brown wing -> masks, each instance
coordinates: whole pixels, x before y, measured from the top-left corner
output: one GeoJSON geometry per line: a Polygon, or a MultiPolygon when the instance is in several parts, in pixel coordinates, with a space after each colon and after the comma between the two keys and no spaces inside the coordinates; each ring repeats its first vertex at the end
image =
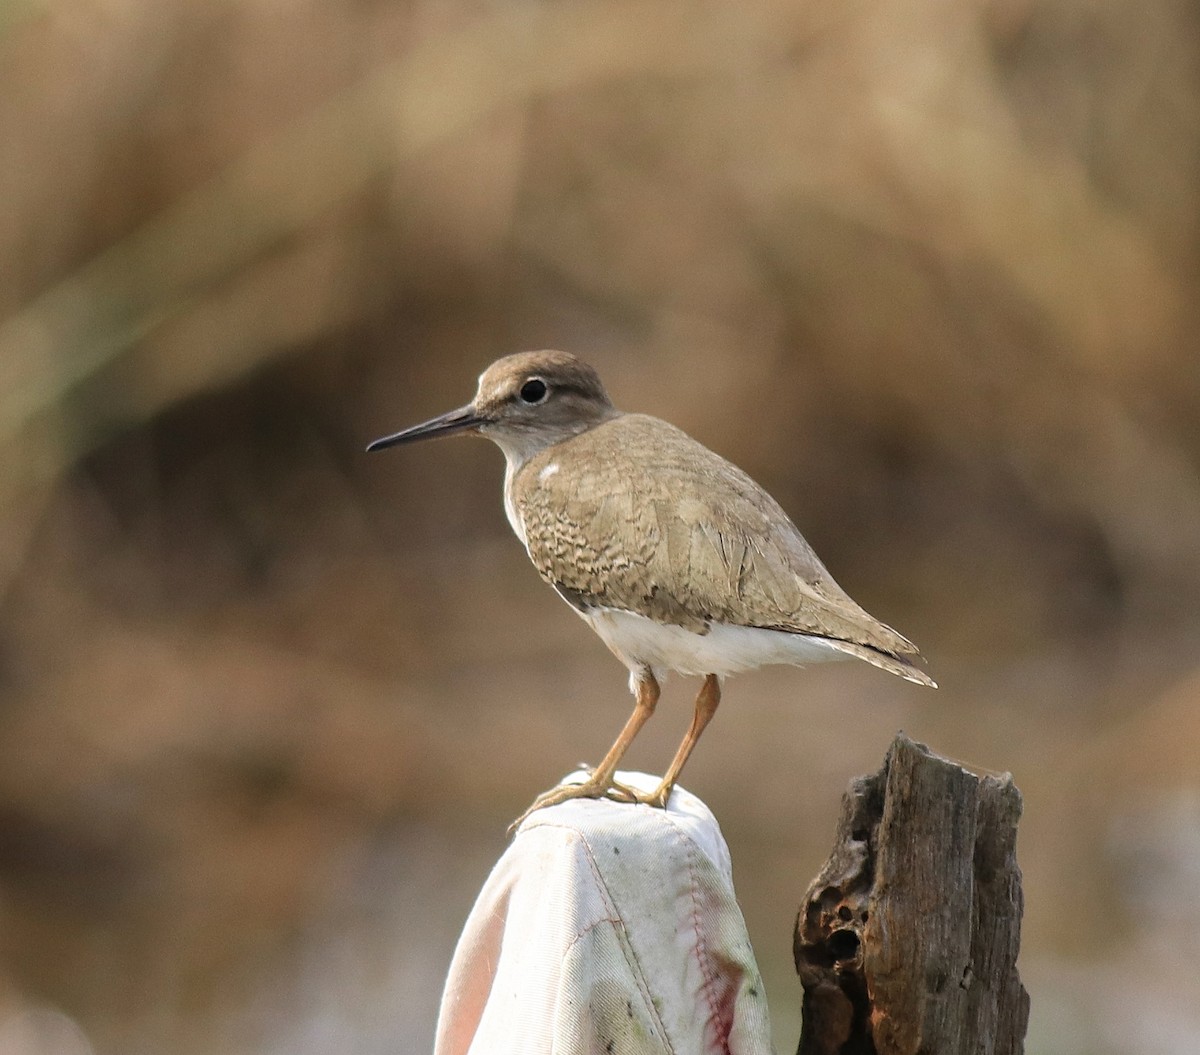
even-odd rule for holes
{"type": "Polygon", "coordinates": [[[711,621],[817,635],[899,659],[917,655],[915,645],[865,612],[835,582],[779,505],[743,472],[667,423],[639,415],[624,415],[532,458],[514,480],[514,500],[524,520],[529,555],[542,576],[579,607],[600,606],[637,611],[661,622],[703,633],[711,621]],[[556,460],[570,457],[573,465],[588,464],[588,472],[547,471],[556,460]],[[625,468],[632,464],[644,468],[634,475],[625,468]]]}

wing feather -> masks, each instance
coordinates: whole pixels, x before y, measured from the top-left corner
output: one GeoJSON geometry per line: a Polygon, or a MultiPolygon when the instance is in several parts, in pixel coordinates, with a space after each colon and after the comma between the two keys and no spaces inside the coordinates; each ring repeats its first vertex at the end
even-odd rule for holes
{"type": "Polygon", "coordinates": [[[918,651],[907,639],[869,615],[840,588],[778,504],[746,474],[672,426],[642,415],[622,415],[531,458],[513,480],[513,499],[524,521],[528,552],[542,577],[583,606],[603,606],[648,614],[652,619],[704,633],[712,621],[821,636],[889,657],[906,667],[918,651]],[[567,457],[588,471],[541,473],[551,461],[567,457]],[[635,477],[626,470],[630,463],[645,466],[635,477]]]}

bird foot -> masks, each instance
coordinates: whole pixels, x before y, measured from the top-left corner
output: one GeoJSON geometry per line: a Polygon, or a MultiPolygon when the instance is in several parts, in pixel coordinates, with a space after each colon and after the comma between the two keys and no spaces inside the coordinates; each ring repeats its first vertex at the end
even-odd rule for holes
{"type": "Polygon", "coordinates": [[[614,779],[604,795],[613,801],[647,805],[657,808],[665,808],[672,792],[673,785],[660,784],[653,792],[645,792],[619,782],[614,779]]]}
{"type": "Polygon", "coordinates": [[[600,798],[609,793],[613,784],[595,780],[594,776],[579,784],[561,784],[538,795],[533,802],[507,829],[507,834],[512,835],[528,817],[538,810],[577,798],[600,798]]]}
{"type": "Polygon", "coordinates": [[[613,779],[603,795],[614,802],[633,803],[638,803],[640,793],[630,786],[613,779]]]}
{"type": "Polygon", "coordinates": [[[634,802],[651,806],[656,808],[665,809],[673,789],[673,785],[660,784],[653,792],[648,793],[637,791],[633,789],[622,789],[630,792],[634,802]]]}
{"type": "Polygon", "coordinates": [[[674,786],[660,785],[654,792],[646,793],[612,779],[608,781],[597,780],[594,775],[580,784],[561,784],[537,796],[533,802],[506,830],[510,837],[530,815],[538,810],[577,798],[607,798],[615,802],[649,805],[658,808],[665,808],[674,786]]]}

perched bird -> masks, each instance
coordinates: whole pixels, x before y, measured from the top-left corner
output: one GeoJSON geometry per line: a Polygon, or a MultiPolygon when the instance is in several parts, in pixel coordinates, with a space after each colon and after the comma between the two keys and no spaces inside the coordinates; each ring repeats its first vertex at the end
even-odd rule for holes
{"type": "Polygon", "coordinates": [[[601,638],[628,669],[636,706],[612,747],[583,784],[557,786],[537,797],[526,813],[576,797],[609,797],[664,807],[691,751],[718,707],[723,677],[767,664],[803,664],[853,656],[920,685],[936,685],[916,664],[920,654],[911,642],[861,609],[836,583],[779,504],[746,474],[665,420],[615,409],[593,367],[561,351],[533,351],[506,356],[484,370],[470,404],[369,444],[368,451],[455,433],[477,433],[495,442],[505,454],[504,506],[509,522],[539,573],[601,638]],[[691,725],[657,789],[646,795],[613,780],[619,761],[657,705],[660,681],[668,671],[704,676],[691,725]]]}

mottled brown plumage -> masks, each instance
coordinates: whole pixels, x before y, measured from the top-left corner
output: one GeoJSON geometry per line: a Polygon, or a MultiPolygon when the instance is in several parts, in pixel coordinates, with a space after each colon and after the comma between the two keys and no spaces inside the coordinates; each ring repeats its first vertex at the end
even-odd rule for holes
{"type": "Polygon", "coordinates": [[[583,616],[630,671],[637,706],[614,746],[584,785],[558,787],[538,797],[529,811],[573,797],[606,795],[664,806],[685,761],[720,701],[720,676],[768,663],[804,663],[848,654],[919,684],[935,684],[915,663],[919,652],[911,642],[864,611],[835,582],[778,503],[743,472],[664,420],[615,410],[593,368],[565,352],[525,352],[499,360],[483,373],[473,403],[372,444],[368,450],[464,430],[477,432],[495,441],[506,455],[505,509],[538,572],[583,616]],[[646,797],[621,786],[613,778],[618,761],[657,703],[659,678],[668,670],[708,675],[697,701],[693,723],[655,794],[646,797]]]}
{"type": "Polygon", "coordinates": [[[713,622],[819,636],[866,650],[862,657],[888,670],[924,680],[911,661],[919,652],[911,642],[867,613],[839,587],[777,502],[745,473],[665,421],[639,414],[623,414],[532,456],[512,478],[511,497],[523,520],[528,554],[540,574],[578,607],[606,607],[630,611],[704,635],[713,622]],[[548,465],[568,461],[588,471],[541,475],[548,465]]]}

